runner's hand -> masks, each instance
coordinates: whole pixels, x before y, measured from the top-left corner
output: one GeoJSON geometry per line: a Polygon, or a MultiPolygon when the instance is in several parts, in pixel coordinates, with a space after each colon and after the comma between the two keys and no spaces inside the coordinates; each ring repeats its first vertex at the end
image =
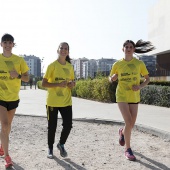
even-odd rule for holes
{"type": "Polygon", "coordinates": [[[67,85],[70,89],[74,87],[75,86],[75,82],[73,81],[71,81],[67,83],[67,85]]]}
{"type": "Polygon", "coordinates": [[[10,77],[13,78],[17,78],[19,74],[18,74],[16,70],[12,70],[8,73],[10,73],[10,77]]]}
{"type": "Polygon", "coordinates": [[[67,85],[67,81],[63,81],[59,83],[59,87],[66,87],[67,85]]]}
{"type": "Polygon", "coordinates": [[[140,86],[138,85],[133,85],[132,88],[133,91],[137,91],[140,90],[140,86]]]}

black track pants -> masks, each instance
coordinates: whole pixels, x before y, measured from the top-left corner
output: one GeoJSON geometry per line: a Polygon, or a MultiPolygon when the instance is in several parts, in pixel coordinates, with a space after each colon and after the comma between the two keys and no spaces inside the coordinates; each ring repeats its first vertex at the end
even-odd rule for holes
{"type": "Polygon", "coordinates": [[[47,106],[47,111],[48,127],[48,145],[50,149],[53,149],[53,145],[55,141],[55,136],[57,125],[58,115],[58,111],[60,112],[62,119],[63,122],[62,123],[63,128],[61,133],[60,140],[60,144],[65,144],[66,141],[70,133],[72,126],[72,106],[62,107],[55,107],[47,106]]]}

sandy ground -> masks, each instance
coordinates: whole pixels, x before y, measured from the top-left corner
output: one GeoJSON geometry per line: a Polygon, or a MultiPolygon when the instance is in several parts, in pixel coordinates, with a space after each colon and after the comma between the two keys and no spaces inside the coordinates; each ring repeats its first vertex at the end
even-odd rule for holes
{"type": "MultiPolygon", "coordinates": [[[[124,147],[121,147],[118,142],[118,130],[120,126],[112,123],[107,124],[95,123],[91,123],[80,121],[73,121],[73,128],[65,146],[68,153],[68,158],[62,158],[59,154],[58,148],[54,147],[54,159],[47,159],[47,123],[46,118],[41,117],[19,116],[15,116],[10,137],[10,154],[14,163],[13,167],[7,169],[24,170],[115,170],[170,170],[170,142],[159,138],[150,134],[145,133],[134,130],[132,134],[132,148],[137,158],[137,161],[133,162],[126,160],[124,156],[124,147]]],[[[56,136],[56,145],[59,139],[60,134],[62,126],[61,125],[61,120],[59,120],[58,125],[56,136]]],[[[0,156],[0,170],[4,170],[4,158],[0,156]]]]}

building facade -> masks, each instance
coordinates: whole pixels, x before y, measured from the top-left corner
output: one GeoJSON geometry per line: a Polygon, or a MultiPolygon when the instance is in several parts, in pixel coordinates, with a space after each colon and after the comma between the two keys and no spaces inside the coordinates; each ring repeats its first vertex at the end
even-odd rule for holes
{"type": "Polygon", "coordinates": [[[97,65],[97,72],[101,72],[103,75],[108,76],[110,73],[113,63],[114,63],[118,60],[114,59],[111,59],[104,58],[100,59],[99,59],[96,61],[97,65]]]}
{"type": "Polygon", "coordinates": [[[29,74],[34,76],[35,77],[41,77],[41,59],[40,58],[33,55],[27,55],[29,56],[25,55],[19,55],[23,57],[27,64],[30,69],[29,72],[29,74]]]}
{"type": "Polygon", "coordinates": [[[88,59],[84,57],[84,58],[75,59],[71,60],[71,62],[74,68],[75,76],[76,79],[80,79],[83,78],[83,62],[88,61],[88,59]]]}
{"type": "Polygon", "coordinates": [[[149,76],[153,77],[156,76],[156,56],[141,55],[140,57],[139,55],[139,60],[142,60],[144,62],[149,73],[149,76]]]}
{"type": "Polygon", "coordinates": [[[151,55],[155,55],[157,56],[156,61],[157,61],[156,68],[156,76],[170,76],[170,30],[170,11],[169,13],[170,6],[170,1],[168,0],[160,0],[150,9],[149,14],[148,30],[149,28],[148,37],[148,38],[153,44],[156,48],[154,51],[150,52],[151,55]]]}
{"type": "Polygon", "coordinates": [[[86,58],[80,58],[71,61],[74,68],[75,73],[76,77],[76,79],[78,79],[85,78],[83,79],[91,78],[95,78],[98,73],[100,73],[105,76],[108,76],[110,73],[113,63],[117,61],[116,59],[110,59],[104,58],[96,60],[94,59],[90,59],[90,60],[86,58]]]}
{"type": "Polygon", "coordinates": [[[96,71],[97,73],[97,65],[96,60],[92,59],[84,62],[83,63],[83,78],[87,79],[88,78],[94,78],[95,76],[96,71]]]}

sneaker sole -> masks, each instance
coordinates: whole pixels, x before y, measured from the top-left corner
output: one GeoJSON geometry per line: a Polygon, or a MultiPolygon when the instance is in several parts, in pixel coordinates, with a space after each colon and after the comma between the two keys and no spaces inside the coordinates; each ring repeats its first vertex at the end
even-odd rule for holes
{"type": "Polygon", "coordinates": [[[11,164],[8,164],[4,166],[7,168],[9,168],[13,166],[12,162],[11,164]]]}
{"type": "Polygon", "coordinates": [[[136,158],[131,159],[133,158],[129,158],[125,156],[127,160],[132,161],[136,161],[136,158]]]}
{"type": "Polygon", "coordinates": [[[53,156],[49,155],[47,155],[47,158],[52,159],[53,159],[53,156]]]}

